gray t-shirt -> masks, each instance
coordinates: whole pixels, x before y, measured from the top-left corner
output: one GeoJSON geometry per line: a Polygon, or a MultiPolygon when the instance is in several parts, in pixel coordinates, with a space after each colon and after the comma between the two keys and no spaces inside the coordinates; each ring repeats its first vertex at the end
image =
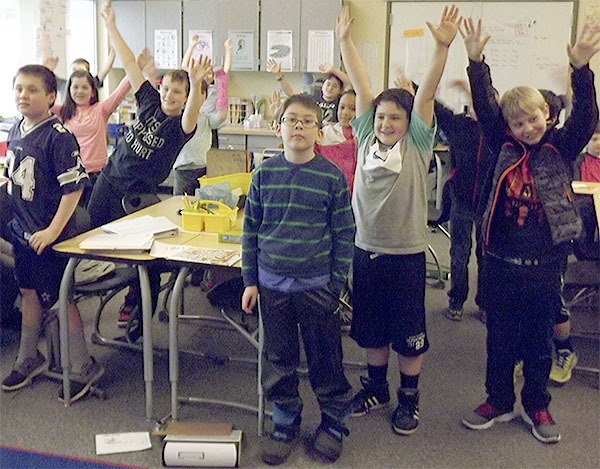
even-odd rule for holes
{"type": "Polygon", "coordinates": [[[400,158],[401,162],[396,167],[402,166],[399,172],[383,167],[378,167],[368,163],[366,158],[373,157],[369,149],[376,141],[373,128],[374,109],[370,108],[366,113],[353,119],[352,126],[358,139],[358,151],[352,203],[356,224],[355,246],[367,251],[385,254],[413,254],[425,251],[427,246],[426,237],[427,209],[426,179],[432,154],[436,125],[428,127],[413,110],[408,132],[397,144],[398,151],[390,154],[389,158],[400,158]]]}

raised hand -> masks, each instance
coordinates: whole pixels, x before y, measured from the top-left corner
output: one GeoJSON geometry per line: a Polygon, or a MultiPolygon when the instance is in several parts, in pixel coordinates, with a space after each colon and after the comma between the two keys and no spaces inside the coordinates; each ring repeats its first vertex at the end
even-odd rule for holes
{"type": "Polygon", "coordinates": [[[43,65],[52,71],[54,71],[59,61],[59,57],[46,57],[43,61],[43,65]]]}
{"type": "Polygon", "coordinates": [[[266,63],[268,71],[277,76],[281,74],[281,64],[275,60],[271,58],[269,58],[266,63]]]}
{"type": "Polygon", "coordinates": [[[115,24],[116,19],[114,11],[112,8],[111,3],[110,1],[107,1],[104,6],[101,14],[104,20],[107,27],[115,24]]]}
{"type": "Polygon", "coordinates": [[[201,55],[197,61],[192,58],[190,62],[190,66],[188,72],[191,86],[199,86],[202,80],[212,72],[212,63],[210,58],[201,55]]]}
{"type": "Polygon", "coordinates": [[[140,53],[137,58],[136,61],[140,70],[143,70],[148,64],[150,62],[152,58],[150,52],[148,48],[144,48],[140,53]]]}
{"type": "Polygon", "coordinates": [[[200,41],[200,37],[197,35],[193,35],[190,41],[190,43],[189,47],[195,48],[199,43],[200,41]]]}
{"type": "Polygon", "coordinates": [[[459,30],[464,42],[467,54],[470,60],[477,62],[481,62],[483,59],[483,51],[490,37],[489,35],[482,36],[482,23],[481,19],[478,20],[476,26],[472,18],[466,18],[459,30]]]}
{"type": "Polygon", "coordinates": [[[583,28],[576,42],[573,46],[567,44],[567,51],[570,62],[574,68],[578,69],[589,63],[590,59],[600,50],[600,24],[586,23],[583,28]]]}
{"type": "Polygon", "coordinates": [[[354,18],[350,16],[350,12],[349,7],[345,5],[336,20],[335,30],[338,41],[341,41],[346,39],[351,38],[352,29],[352,25],[354,21],[354,18]]]}
{"type": "Polygon", "coordinates": [[[232,41],[229,37],[224,43],[225,53],[225,55],[223,67],[223,71],[228,74],[231,71],[232,55],[233,46],[232,41]]]}
{"type": "Polygon", "coordinates": [[[328,74],[332,72],[333,68],[331,65],[324,64],[320,64],[318,68],[319,72],[323,73],[324,74],[328,74]]]}
{"type": "Polygon", "coordinates": [[[394,81],[395,88],[402,89],[408,92],[413,96],[415,95],[415,91],[413,82],[403,73],[400,73],[396,78],[394,81]]]}
{"type": "Polygon", "coordinates": [[[281,94],[278,89],[273,92],[272,96],[268,97],[269,110],[275,121],[278,118],[282,107],[281,94]]]}
{"type": "Polygon", "coordinates": [[[458,31],[458,27],[462,21],[462,17],[459,17],[459,10],[454,4],[451,7],[445,6],[442,13],[439,26],[435,27],[431,22],[425,22],[438,45],[449,47],[453,41],[458,31]]]}

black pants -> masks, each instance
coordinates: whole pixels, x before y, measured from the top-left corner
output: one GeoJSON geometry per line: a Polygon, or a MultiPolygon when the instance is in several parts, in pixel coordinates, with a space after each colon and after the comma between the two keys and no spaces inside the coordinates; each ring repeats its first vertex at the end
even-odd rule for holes
{"type": "Polygon", "coordinates": [[[309,380],[318,400],[321,412],[339,422],[344,422],[349,414],[352,396],[351,387],[344,374],[342,363],[342,351],[339,316],[334,314],[338,299],[326,288],[321,288],[297,293],[284,293],[260,287],[261,310],[264,332],[262,383],[266,398],[273,403],[273,420],[276,425],[292,425],[301,412],[303,405],[298,390],[299,379],[296,370],[300,364],[299,329],[301,333],[308,365],[309,380]]]}
{"type": "Polygon", "coordinates": [[[515,402],[513,375],[514,366],[517,360],[524,359],[524,384],[521,394],[522,405],[526,411],[534,411],[542,409],[549,405],[551,397],[546,388],[552,363],[552,329],[555,319],[561,308],[561,285],[560,280],[561,262],[557,261],[547,265],[535,267],[514,266],[498,259],[485,256],[482,268],[483,305],[487,312],[487,353],[486,390],[489,396],[488,401],[499,410],[508,411],[512,410],[515,402]]]}

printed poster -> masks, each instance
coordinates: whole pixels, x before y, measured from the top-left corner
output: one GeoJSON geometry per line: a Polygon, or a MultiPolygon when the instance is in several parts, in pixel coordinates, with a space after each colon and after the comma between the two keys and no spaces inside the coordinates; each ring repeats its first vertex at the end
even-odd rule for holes
{"type": "Polygon", "coordinates": [[[236,31],[230,30],[227,35],[231,39],[233,48],[232,53],[232,70],[253,70],[254,60],[254,31],[236,31]]]}
{"type": "Polygon", "coordinates": [[[196,62],[201,55],[207,57],[212,61],[214,60],[213,53],[213,35],[212,30],[189,30],[188,39],[191,43],[193,36],[198,36],[199,40],[198,44],[196,46],[192,52],[192,57],[196,62]]]}
{"type": "Polygon", "coordinates": [[[179,67],[177,49],[177,30],[154,30],[154,60],[157,69],[176,69],[179,67]]]}
{"type": "Polygon", "coordinates": [[[290,72],[293,68],[293,35],[291,30],[269,30],[267,33],[267,57],[275,60],[281,64],[281,72],[290,72]]]}
{"type": "Polygon", "coordinates": [[[319,65],[331,66],[334,62],[334,30],[308,30],[307,59],[307,72],[319,72],[319,65]]]}

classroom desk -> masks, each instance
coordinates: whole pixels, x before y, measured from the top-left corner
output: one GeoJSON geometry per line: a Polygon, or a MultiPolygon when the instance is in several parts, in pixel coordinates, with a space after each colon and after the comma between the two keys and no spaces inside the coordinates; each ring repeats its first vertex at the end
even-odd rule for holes
{"type": "MultiPolygon", "coordinates": [[[[146,407],[146,418],[151,420],[153,412],[153,347],[151,329],[152,310],[149,279],[147,269],[149,265],[164,262],[164,259],[156,259],[147,253],[139,254],[120,254],[116,252],[107,252],[85,251],[78,247],[80,242],[89,237],[102,232],[102,228],[97,228],[52,246],[58,255],[70,257],[61,282],[59,297],[60,350],[63,373],[63,386],[66,406],[70,406],[70,366],[68,340],[68,315],[67,310],[74,279],[74,270],[80,259],[92,259],[136,265],[139,273],[143,324],[143,352],[146,407]]],[[[164,216],[181,227],[181,218],[176,211],[184,206],[180,197],[172,197],[157,204],[146,208],[122,218],[129,219],[145,215],[158,216],[164,216]]],[[[184,244],[199,235],[198,233],[180,232],[176,237],[160,239],[169,244],[184,244]]]]}
{"type": "Polygon", "coordinates": [[[598,223],[600,229],[600,183],[596,182],[572,181],[572,186],[573,192],[580,194],[585,194],[592,195],[593,199],[596,216],[598,223]]]}

